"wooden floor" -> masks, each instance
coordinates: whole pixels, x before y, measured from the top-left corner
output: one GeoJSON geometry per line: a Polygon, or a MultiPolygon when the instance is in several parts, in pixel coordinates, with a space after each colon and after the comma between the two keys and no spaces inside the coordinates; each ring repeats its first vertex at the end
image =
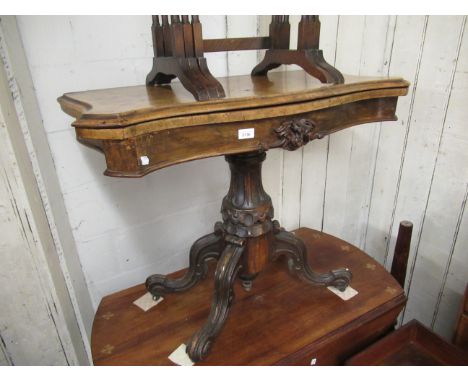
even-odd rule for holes
{"type": "MultiPolygon", "coordinates": [[[[352,287],[360,293],[346,302],[326,288],[314,287],[289,274],[286,262],[282,259],[270,264],[256,279],[250,292],[244,291],[238,281],[235,286],[235,299],[225,326],[213,346],[210,356],[198,365],[238,365],[309,364],[314,357],[317,364],[340,364],[389,330],[405,302],[404,292],[386,270],[370,257],[355,247],[332,236],[309,229],[302,228],[294,232],[304,240],[308,248],[310,263],[316,271],[322,272],[341,267],[349,267],[353,273],[352,287]]],[[[214,270],[212,266],[209,276],[190,291],[166,296],[164,301],[145,312],[132,303],[146,293],[144,285],[139,285],[106,297],[102,300],[95,317],[92,338],[93,361],[97,365],[173,365],[168,357],[178,346],[188,340],[207,318],[211,302],[214,270]]]]}

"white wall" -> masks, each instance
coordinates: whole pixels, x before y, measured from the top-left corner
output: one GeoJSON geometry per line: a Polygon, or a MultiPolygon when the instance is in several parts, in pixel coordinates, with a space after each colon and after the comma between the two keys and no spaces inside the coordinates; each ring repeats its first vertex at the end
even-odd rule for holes
{"type": "MultiPolygon", "coordinates": [[[[405,219],[415,222],[413,244],[407,281],[409,301],[403,320],[416,318],[449,337],[468,274],[466,243],[468,224],[465,210],[468,176],[467,159],[468,137],[466,100],[467,96],[468,38],[465,31],[466,17],[382,16],[323,16],[321,44],[327,59],[346,74],[402,76],[412,83],[410,94],[399,101],[397,122],[365,125],[343,131],[295,152],[270,151],[265,166],[265,184],[274,201],[276,215],[289,230],[302,225],[320,229],[352,242],[389,267],[398,221],[405,219]]],[[[60,109],[55,99],[64,92],[142,84],[151,65],[150,17],[22,17],[18,21],[51,150],[83,269],[96,308],[102,296],[144,281],[148,274],[169,272],[187,265],[187,252],[194,239],[211,230],[219,215],[220,202],[228,187],[228,170],[223,158],[207,159],[163,169],[141,179],[117,179],[103,176],[104,160],[102,155],[78,144],[69,118],[60,109]]],[[[205,38],[266,34],[268,18],[208,16],[202,18],[205,38]]],[[[256,52],[234,52],[207,55],[210,68],[216,76],[248,74],[257,60],[256,52]]]]}
{"type": "Polygon", "coordinates": [[[44,265],[41,261],[42,251],[34,221],[30,222],[32,216],[16,159],[8,132],[6,120],[8,116],[2,104],[0,104],[0,166],[2,170],[0,177],[0,230],[2,234],[0,240],[0,276],[2,283],[0,290],[0,299],[2,303],[0,319],[0,352],[3,356],[0,365],[11,364],[66,364],[67,360],[59,333],[49,316],[52,312],[53,299],[50,295],[45,281],[41,279],[40,272],[44,265]]]}
{"type": "Polygon", "coordinates": [[[18,111],[24,94],[19,92],[11,66],[9,43],[14,41],[10,22],[16,23],[14,17],[2,17],[0,21],[0,181],[0,307],[0,365],[44,365],[89,364],[84,338],[84,331],[80,330],[66,282],[66,276],[61,265],[60,256],[54,242],[37,178],[38,174],[32,162],[37,162],[37,158],[33,157],[26,142],[25,135],[28,130],[25,114],[18,111]]]}
{"type": "MultiPolygon", "coordinates": [[[[102,155],[77,144],[71,124],[72,120],[60,110],[56,98],[66,91],[142,84],[151,65],[152,45],[150,33],[151,17],[19,17],[18,21],[29,62],[43,118],[84,272],[96,308],[102,296],[145,280],[146,276],[155,272],[167,273],[186,265],[189,246],[195,239],[211,230],[219,215],[220,202],[228,187],[228,172],[223,158],[210,159],[182,165],[160,171],[144,178],[131,180],[110,178],[102,175],[104,164],[102,155]]],[[[226,37],[226,29],[241,29],[248,35],[256,32],[257,17],[250,17],[247,21],[232,17],[227,24],[224,16],[202,18],[205,37],[226,37]]],[[[227,53],[210,54],[210,67],[216,76],[226,76],[231,63],[234,73],[245,58],[239,59],[236,53],[231,54],[227,64],[227,53]]],[[[256,53],[251,51],[249,55],[252,67],[256,59],[256,53]]]]}

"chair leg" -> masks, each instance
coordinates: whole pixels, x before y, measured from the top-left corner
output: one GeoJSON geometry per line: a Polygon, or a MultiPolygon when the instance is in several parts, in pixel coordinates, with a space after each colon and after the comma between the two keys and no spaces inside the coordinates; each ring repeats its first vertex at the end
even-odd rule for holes
{"type": "Polygon", "coordinates": [[[406,275],[407,266],[410,248],[412,234],[413,224],[408,221],[401,221],[400,224],[392,262],[391,273],[394,278],[398,281],[402,288],[404,288],[406,275]]]}

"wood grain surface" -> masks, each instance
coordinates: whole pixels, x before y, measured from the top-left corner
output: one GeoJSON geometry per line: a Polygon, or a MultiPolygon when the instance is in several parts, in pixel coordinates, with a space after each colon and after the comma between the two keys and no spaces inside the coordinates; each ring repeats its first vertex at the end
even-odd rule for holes
{"type": "Polygon", "coordinates": [[[468,365],[468,354],[461,349],[447,342],[442,338],[428,329],[416,320],[412,320],[394,332],[385,337],[347,361],[345,365],[354,366],[455,366],[468,365]]]}
{"type": "MultiPolygon", "coordinates": [[[[338,96],[353,95],[352,100],[362,99],[359,94],[369,91],[387,90],[389,95],[402,95],[406,94],[409,83],[400,78],[345,76],[345,84],[337,85],[323,84],[302,71],[276,72],[264,77],[252,77],[248,75],[218,78],[226,93],[226,99],[216,99],[200,102],[194,100],[192,95],[178,83],[156,87],[139,86],[94,90],[65,94],[57,100],[65,112],[78,119],[72,124],[76,127],[99,128],[116,128],[161,119],[229,111],[246,110],[325,99],[338,96]]],[[[231,120],[225,114],[225,123],[231,120]]],[[[329,106],[322,103],[317,108],[329,106]]],[[[159,128],[166,129],[166,123],[159,128]]]]}
{"type": "Polygon", "coordinates": [[[395,112],[398,97],[407,94],[409,83],[398,78],[357,77],[347,76],[345,84],[329,86],[320,82],[299,71],[273,73],[266,77],[237,76],[220,79],[227,94],[227,98],[198,102],[194,101],[191,94],[178,83],[168,86],[149,87],[143,86],[98,90],[66,94],[58,99],[64,111],[76,118],[74,124],[78,139],[83,143],[103,151],[106,159],[106,175],[120,177],[140,177],[158,169],[187,161],[222,155],[262,150],[263,151],[282,146],[274,130],[285,121],[295,118],[310,118],[316,126],[317,137],[323,137],[334,132],[359,124],[395,120],[395,112]],[[238,139],[239,129],[255,128],[254,136],[249,139],[238,139]]]}
{"type": "MultiPolygon", "coordinates": [[[[318,365],[342,364],[345,360],[389,331],[406,300],[402,289],[384,268],[359,249],[335,237],[309,229],[302,228],[294,232],[307,244],[310,264],[318,271],[347,266],[353,271],[352,287],[360,293],[346,302],[325,288],[319,288],[308,285],[288,273],[286,264],[281,259],[274,263],[270,263],[256,279],[250,292],[243,291],[239,280],[235,285],[235,299],[225,326],[213,345],[212,352],[200,365],[309,365],[314,357],[318,365]]],[[[92,341],[93,360],[96,365],[173,365],[167,357],[199,328],[207,317],[211,300],[213,277],[213,267],[209,276],[188,292],[168,295],[160,304],[145,312],[132,303],[147,292],[142,284],[103,298],[96,314],[93,328],[92,341]]],[[[180,275],[185,271],[179,271],[174,275],[180,275]]]]}

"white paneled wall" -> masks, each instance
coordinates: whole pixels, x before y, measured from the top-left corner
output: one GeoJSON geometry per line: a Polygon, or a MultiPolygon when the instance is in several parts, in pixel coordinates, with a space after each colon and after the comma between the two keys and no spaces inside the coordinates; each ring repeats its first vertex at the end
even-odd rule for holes
{"type": "MultiPolygon", "coordinates": [[[[151,273],[167,273],[188,265],[187,253],[192,242],[212,229],[215,221],[219,219],[220,202],[228,187],[228,170],[223,158],[207,159],[162,170],[141,179],[119,179],[102,176],[104,162],[101,154],[77,144],[71,123],[73,119],[62,112],[56,100],[58,96],[69,91],[142,84],[150,68],[153,51],[150,31],[151,17],[29,17],[25,16],[18,20],[51,149],[85,276],[96,308],[102,296],[142,281],[151,273]]],[[[204,27],[204,37],[219,38],[232,34],[256,35],[257,31],[257,16],[230,17],[228,23],[225,16],[200,17],[204,27]]],[[[252,67],[256,61],[256,52],[250,52],[249,60],[236,54],[214,53],[209,55],[210,68],[215,76],[226,76],[231,70],[235,73],[242,73],[241,67],[252,67]]],[[[266,180],[273,177],[273,187],[279,187],[275,176],[269,178],[267,165],[266,180]]],[[[278,193],[271,189],[272,196],[278,193]]]]}
{"type": "MultiPolygon", "coordinates": [[[[450,337],[463,290],[468,278],[468,219],[465,208],[468,191],[468,41],[464,16],[323,16],[321,44],[327,60],[346,74],[401,76],[411,82],[410,93],[398,102],[398,121],[363,125],[342,131],[295,152],[270,151],[264,166],[265,185],[274,202],[276,215],[287,229],[307,226],[331,233],[355,244],[390,268],[398,222],[406,218],[415,224],[406,287],[409,299],[402,321],[416,318],[445,336],[450,337]]],[[[188,265],[187,250],[196,238],[208,232],[219,217],[219,207],[228,185],[228,170],[223,158],[213,158],[163,169],[141,179],[117,179],[103,176],[104,160],[101,154],[79,145],[70,126],[72,120],[60,110],[56,98],[65,92],[142,84],[151,65],[150,17],[23,17],[18,21],[56,168],[84,272],[95,306],[105,294],[142,282],[149,273],[166,273],[188,265]]],[[[244,16],[208,16],[202,18],[204,38],[239,37],[268,33],[268,17],[244,16]]],[[[256,51],[207,54],[210,69],[216,76],[248,74],[259,58],[256,51]]],[[[295,38],[297,17],[292,17],[292,42],[295,38]]]]}
{"type": "MultiPolygon", "coordinates": [[[[1,306],[0,315],[0,366],[11,365],[62,365],[76,362],[76,360],[69,360],[64,349],[67,345],[60,335],[60,323],[55,321],[60,314],[54,310],[55,300],[48,283],[43,249],[28,198],[10,135],[7,129],[7,123],[11,123],[8,114],[15,115],[1,96],[0,111],[0,166],[1,170],[0,181],[0,278],[1,282],[0,295],[1,306]]],[[[4,85],[3,73],[0,73],[0,86],[4,85]]]]}

